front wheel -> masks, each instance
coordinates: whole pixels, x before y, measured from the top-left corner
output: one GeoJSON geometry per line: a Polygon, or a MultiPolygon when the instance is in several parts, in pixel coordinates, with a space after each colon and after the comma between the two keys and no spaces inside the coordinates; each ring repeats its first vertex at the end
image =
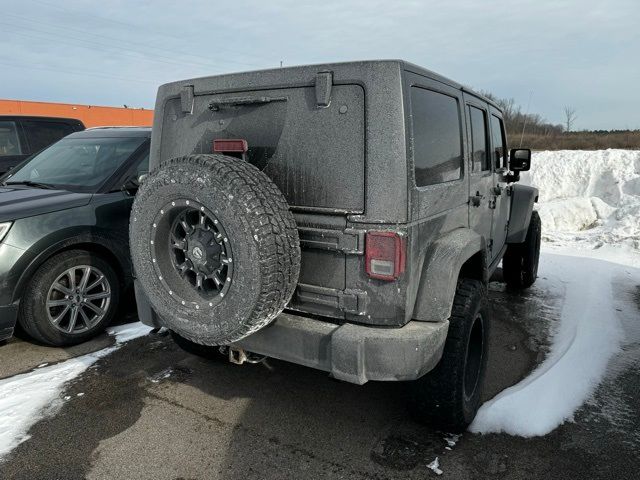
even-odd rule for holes
{"type": "Polygon", "coordinates": [[[525,289],[533,285],[537,277],[540,252],[541,238],[541,220],[537,211],[533,210],[525,241],[521,244],[513,244],[509,245],[503,259],[503,275],[508,287],[515,289],[525,289]]]}
{"type": "Polygon", "coordinates": [[[410,406],[417,419],[449,432],[463,431],[473,420],[481,403],[481,396],[487,362],[490,316],[487,304],[487,289],[481,281],[469,279],[461,279],[458,285],[454,299],[447,338],[441,360],[434,370],[411,384],[411,393],[410,406]]]}
{"type": "Polygon", "coordinates": [[[35,273],[30,281],[22,298],[18,321],[20,325],[27,334],[41,343],[54,346],[67,346],[77,344],[87,340],[102,331],[110,322],[118,307],[120,289],[117,275],[111,266],[100,257],[90,252],[81,250],[71,250],[55,255],[44,263],[35,273]]]}

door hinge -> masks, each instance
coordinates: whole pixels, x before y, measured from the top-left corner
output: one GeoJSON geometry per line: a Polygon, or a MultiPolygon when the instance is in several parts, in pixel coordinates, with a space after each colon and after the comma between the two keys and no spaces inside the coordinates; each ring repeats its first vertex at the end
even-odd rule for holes
{"type": "Polygon", "coordinates": [[[493,245],[493,239],[489,239],[489,240],[487,244],[487,249],[490,251],[492,251],[493,245]]]}
{"type": "Polygon", "coordinates": [[[185,114],[193,114],[194,98],[194,85],[183,85],[181,89],[180,94],[181,112],[185,114]]]}
{"type": "Polygon", "coordinates": [[[329,107],[331,100],[331,94],[332,88],[333,76],[332,72],[328,71],[324,71],[317,73],[315,84],[316,104],[318,108],[325,108],[329,107]]]}

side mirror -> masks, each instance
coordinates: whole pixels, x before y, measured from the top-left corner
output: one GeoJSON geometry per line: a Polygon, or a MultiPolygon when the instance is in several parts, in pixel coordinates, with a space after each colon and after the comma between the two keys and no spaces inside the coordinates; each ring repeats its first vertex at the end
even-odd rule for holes
{"type": "Polygon", "coordinates": [[[515,172],[527,171],[530,169],[531,159],[531,149],[511,149],[510,154],[510,160],[509,165],[511,170],[515,172]]]}

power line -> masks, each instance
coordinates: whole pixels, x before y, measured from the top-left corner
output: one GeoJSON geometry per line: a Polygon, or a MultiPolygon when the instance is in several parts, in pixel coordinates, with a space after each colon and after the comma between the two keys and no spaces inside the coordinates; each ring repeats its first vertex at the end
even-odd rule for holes
{"type": "MultiPolygon", "coordinates": [[[[131,29],[144,29],[144,26],[137,25],[130,23],[113,19],[90,13],[74,11],[70,9],[38,0],[30,0],[33,2],[63,11],[64,12],[96,19],[121,25],[131,29]]],[[[179,51],[174,49],[155,47],[157,46],[137,42],[138,45],[153,49],[202,59],[209,62],[209,58],[201,55],[179,51]]],[[[255,59],[265,60],[261,57],[245,52],[234,52],[228,49],[221,49],[217,47],[215,51],[228,51],[237,54],[257,58],[255,59]]],[[[259,67],[263,66],[264,64],[259,65],[245,62],[241,62],[225,58],[224,61],[246,66],[259,67]]],[[[71,27],[67,28],[112,40],[120,41],[119,39],[89,32],[85,32],[79,29],[71,27]]],[[[181,38],[173,35],[167,35],[166,31],[160,35],[153,30],[154,35],[167,37],[171,38],[173,42],[174,40],[185,41],[181,38]]],[[[147,28],[146,31],[152,31],[147,28]]]]}
{"type": "MultiPolygon", "coordinates": [[[[130,52],[117,47],[113,47],[95,42],[74,38],[77,40],[82,40],[82,43],[63,39],[56,37],[52,37],[59,43],[70,45],[81,48],[88,49],[92,51],[99,51],[118,54],[138,60],[155,62],[175,66],[184,66],[187,64],[174,61],[169,61],[151,57],[130,52]]],[[[35,35],[19,31],[12,32],[11,34],[25,37],[38,39],[47,41],[51,41],[51,33],[43,31],[30,29],[36,32],[50,36],[35,35]]],[[[0,25],[8,26],[12,28],[16,28],[15,26],[4,22],[0,22],[0,25]]],[[[204,68],[201,66],[195,65],[191,64],[199,68],[204,68]]]]}
{"type": "MultiPolygon", "coordinates": [[[[28,25],[19,25],[20,28],[25,28],[29,30],[49,35],[53,35],[57,38],[60,36],[109,48],[130,51],[136,51],[137,42],[130,42],[117,39],[104,35],[96,34],[75,28],[67,28],[31,19],[17,15],[5,13],[5,16],[13,17],[23,21],[44,25],[48,30],[44,30],[28,25]],[[72,35],[66,32],[51,31],[52,27],[54,29],[70,30],[78,32],[84,35],[90,35],[96,37],[104,38],[112,42],[118,42],[124,45],[114,45],[113,43],[107,44],[86,39],[85,37],[80,37],[72,35]]],[[[158,54],[153,54],[157,57],[178,65],[187,64],[210,68],[219,68],[220,64],[198,62],[189,60],[180,61],[176,61],[175,56],[170,56],[158,54]]],[[[229,63],[235,63],[247,66],[257,67],[257,65],[230,60],[229,63]]],[[[163,51],[162,49],[155,47],[148,47],[143,44],[143,48],[152,48],[156,50],[163,51]]],[[[145,52],[138,49],[138,53],[149,56],[149,52],[145,52]]],[[[16,28],[16,25],[7,23],[2,24],[16,28]]]]}
{"type": "Polygon", "coordinates": [[[156,85],[158,85],[158,82],[154,82],[147,80],[137,79],[129,77],[124,77],[116,76],[100,72],[82,71],[67,69],[59,69],[54,67],[42,66],[41,65],[37,66],[29,64],[21,64],[8,62],[1,58],[0,59],[0,64],[16,68],[31,70],[41,70],[52,71],[71,75],[93,77],[104,79],[107,78],[134,83],[146,83],[156,85]]]}

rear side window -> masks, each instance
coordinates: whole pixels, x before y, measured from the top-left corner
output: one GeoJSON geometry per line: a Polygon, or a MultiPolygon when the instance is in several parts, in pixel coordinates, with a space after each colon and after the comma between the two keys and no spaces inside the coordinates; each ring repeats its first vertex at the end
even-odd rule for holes
{"type": "Polygon", "coordinates": [[[27,139],[30,145],[31,153],[35,153],[52,144],[69,134],[75,131],[71,125],[60,122],[24,121],[23,125],[27,139]]]}
{"type": "Polygon", "coordinates": [[[506,138],[504,130],[504,125],[502,119],[492,114],[491,119],[491,125],[493,149],[493,157],[496,168],[507,166],[507,151],[506,138]]]}
{"type": "Polygon", "coordinates": [[[488,132],[486,114],[483,110],[469,105],[469,111],[471,127],[472,153],[472,168],[474,172],[491,170],[490,162],[488,152],[487,144],[488,132]]]}
{"type": "Polygon", "coordinates": [[[413,152],[416,184],[418,187],[456,180],[461,177],[462,165],[462,155],[460,121],[458,102],[456,98],[437,92],[416,87],[412,87],[411,94],[413,130],[413,152]]]}
{"type": "Polygon", "coordinates": [[[0,156],[15,156],[23,154],[19,139],[15,122],[4,121],[0,121],[0,156]]]}

